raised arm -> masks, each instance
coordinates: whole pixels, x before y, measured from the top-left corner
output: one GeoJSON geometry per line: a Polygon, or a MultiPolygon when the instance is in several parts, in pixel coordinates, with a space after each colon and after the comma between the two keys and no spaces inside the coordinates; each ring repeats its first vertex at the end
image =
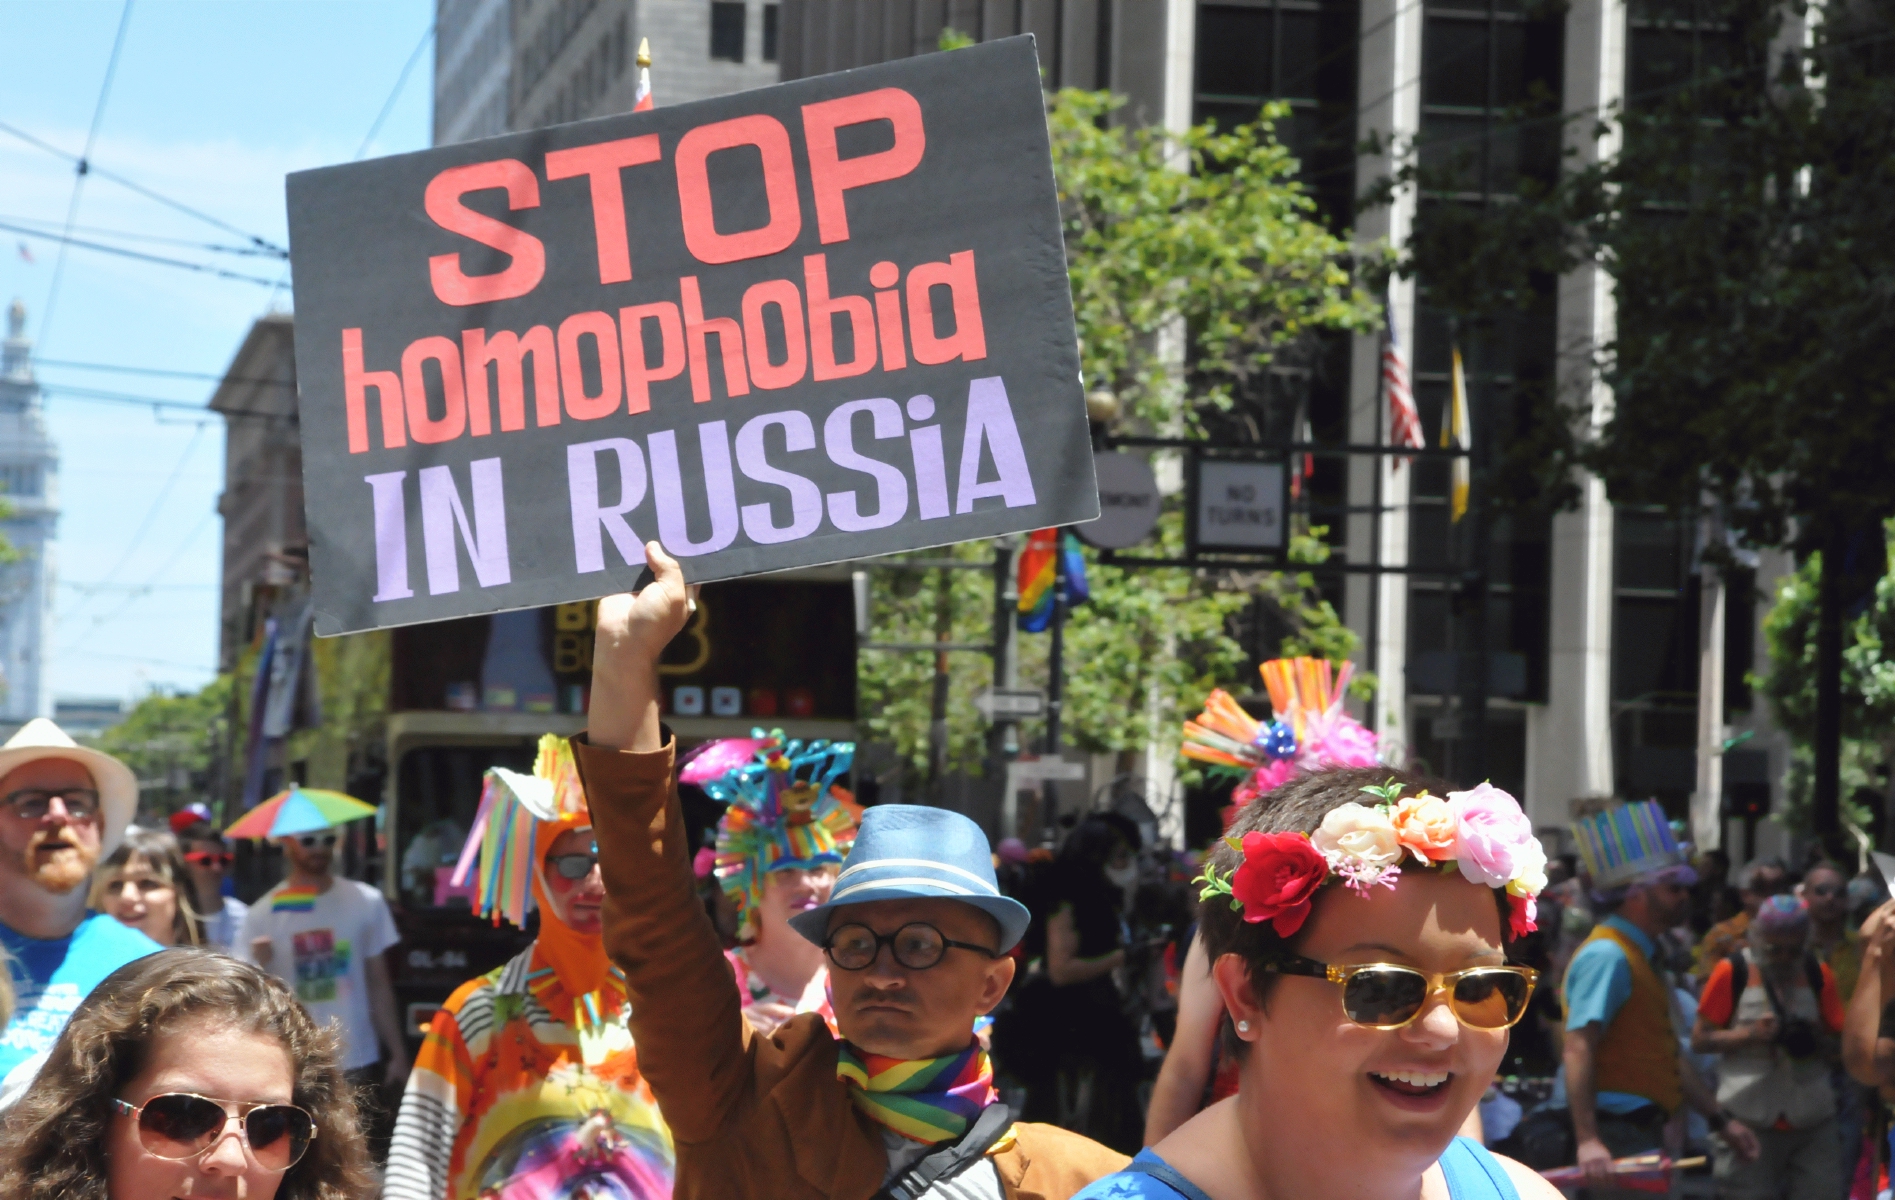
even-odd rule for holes
{"type": "Polygon", "coordinates": [[[636,595],[609,596],[600,602],[588,734],[573,745],[593,818],[605,887],[604,936],[607,951],[626,976],[639,1065],[679,1143],[702,1142],[715,1135],[744,1095],[749,1082],[748,1037],[735,985],[713,926],[696,896],[686,832],[673,783],[673,747],[663,743],[659,720],[657,662],[665,646],[685,624],[691,603],[678,565],[654,541],[646,551],[657,580],[636,595]]]}
{"type": "Polygon", "coordinates": [[[1225,1008],[1210,974],[1208,957],[1201,937],[1194,937],[1180,975],[1177,1020],[1173,1038],[1157,1077],[1147,1110],[1144,1144],[1152,1147],[1197,1113],[1213,1069],[1217,1039],[1225,1008]]]}
{"type": "Polygon", "coordinates": [[[1863,958],[1858,980],[1847,1010],[1842,1040],[1842,1055],[1845,1068],[1853,1079],[1868,1086],[1884,1086],[1895,1081],[1895,1043],[1881,1035],[1884,1007],[1895,995],[1892,977],[1895,973],[1895,900],[1879,907],[1864,923],[1861,932],[1863,958]]]}

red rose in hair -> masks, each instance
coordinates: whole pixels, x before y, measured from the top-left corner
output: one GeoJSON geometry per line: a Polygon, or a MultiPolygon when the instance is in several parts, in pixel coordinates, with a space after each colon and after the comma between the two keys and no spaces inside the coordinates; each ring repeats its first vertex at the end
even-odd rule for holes
{"type": "Polygon", "coordinates": [[[1304,834],[1249,832],[1242,839],[1243,861],[1236,869],[1231,880],[1231,895],[1243,905],[1244,920],[1252,923],[1270,920],[1279,937],[1291,937],[1307,919],[1312,899],[1328,875],[1329,865],[1304,834]]]}
{"type": "Polygon", "coordinates": [[[1507,898],[1509,903],[1509,922],[1511,935],[1516,938],[1523,937],[1537,930],[1537,898],[1509,894],[1507,898]]]}

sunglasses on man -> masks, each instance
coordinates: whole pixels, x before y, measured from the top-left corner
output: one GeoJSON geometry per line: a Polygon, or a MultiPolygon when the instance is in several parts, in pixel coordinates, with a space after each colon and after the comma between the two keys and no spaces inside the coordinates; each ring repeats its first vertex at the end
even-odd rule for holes
{"type": "Polygon", "coordinates": [[[339,840],[334,832],[329,833],[297,835],[294,839],[301,847],[308,849],[333,847],[339,840]]]}
{"type": "Polygon", "coordinates": [[[20,789],[6,795],[0,804],[15,816],[24,820],[37,821],[49,814],[53,800],[59,800],[70,818],[78,820],[90,819],[98,814],[100,805],[98,790],[90,788],[73,787],[58,789],[20,789]]]}
{"type": "Polygon", "coordinates": [[[598,861],[597,847],[595,842],[588,852],[549,856],[546,861],[548,865],[558,877],[575,882],[585,879],[590,875],[598,861]]]}

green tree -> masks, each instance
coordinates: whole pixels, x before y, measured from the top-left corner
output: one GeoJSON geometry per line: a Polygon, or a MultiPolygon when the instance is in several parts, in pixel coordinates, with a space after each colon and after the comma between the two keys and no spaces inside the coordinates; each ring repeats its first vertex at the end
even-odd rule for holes
{"type": "MultiPolygon", "coordinates": [[[[1362,280],[1385,265],[1324,228],[1296,177],[1297,161],[1275,139],[1274,124],[1288,109],[1267,107],[1256,121],[1223,132],[1207,124],[1179,134],[1112,123],[1122,98],[1067,89],[1050,99],[1048,119],[1084,373],[1091,386],[1114,392],[1131,427],[1177,435],[1204,429],[1205,419],[1243,409],[1274,361],[1306,350],[1318,330],[1370,330],[1381,317],[1362,280]]],[[[1355,640],[1307,574],[1124,569],[1101,564],[1087,550],[1091,602],[1073,609],[1066,631],[1065,742],[1096,753],[1127,753],[1177,744],[1179,728],[1213,686],[1255,687],[1240,676],[1246,655],[1227,630],[1230,618],[1260,595],[1294,632],[1283,652],[1349,656],[1355,640]]],[[[871,639],[878,642],[987,641],[992,637],[993,583],[988,572],[876,570],[871,591],[871,639]]],[[[859,666],[861,721],[873,739],[893,743],[905,768],[926,774],[936,660],[929,653],[864,651],[859,666]]],[[[992,681],[992,662],[983,654],[949,653],[947,768],[973,770],[983,760],[985,731],[971,700],[992,681]]],[[[1018,636],[1018,679],[1027,686],[1046,679],[1046,636],[1018,636]]],[[[1170,497],[1153,540],[1159,554],[1183,552],[1182,497],[1170,497]]],[[[1299,530],[1293,559],[1314,565],[1328,555],[1321,528],[1299,530]]],[[[932,553],[989,561],[993,546],[982,541],[932,553]]],[[[1020,729],[1029,746],[1043,731],[1035,721],[1020,729]]]]}
{"type": "Polygon", "coordinates": [[[149,816],[162,816],[192,801],[214,801],[215,771],[226,743],[227,720],[233,685],[231,675],[222,675],[195,692],[152,691],[135,704],[124,720],[89,741],[96,748],[124,760],[140,783],[141,807],[149,816]]]}
{"type": "MultiPolygon", "coordinates": [[[[1426,206],[1404,267],[1441,280],[1466,312],[1508,303],[1526,273],[1547,276],[1581,262],[1597,263],[1615,283],[1618,333],[1597,359],[1615,402],[1595,428],[1587,397],[1571,397],[1570,426],[1582,434],[1548,451],[1552,475],[1583,465],[1602,477],[1613,500],[1712,516],[1748,545],[1791,547],[1828,567],[1817,579],[1811,729],[1814,826],[1835,834],[1842,726],[1844,564],[1895,507],[1895,475],[1885,464],[1895,425],[1895,316],[1886,264],[1895,260],[1895,207],[1886,202],[1895,181],[1895,2],[1874,0],[1840,9],[1753,0],[1643,0],[1640,15],[1686,21],[1692,37],[1713,49],[1680,75],[1606,113],[1571,114],[1568,129],[1613,135],[1622,149],[1597,164],[1572,167],[1547,187],[1523,190],[1517,204],[1474,212],[1426,206]],[[1784,21],[1806,19],[1808,37],[1785,37],[1784,21]],[[1456,264],[1489,264],[1493,271],[1456,270],[1456,264]]],[[[1418,167],[1402,176],[1427,192],[1440,183],[1418,167]]]]}

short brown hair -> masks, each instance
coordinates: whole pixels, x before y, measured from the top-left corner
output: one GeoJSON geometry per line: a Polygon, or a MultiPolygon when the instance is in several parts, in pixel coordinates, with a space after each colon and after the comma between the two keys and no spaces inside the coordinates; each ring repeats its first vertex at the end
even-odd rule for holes
{"type": "MultiPolygon", "coordinates": [[[[1400,783],[1404,798],[1426,792],[1445,797],[1453,785],[1416,771],[1384,767],[1325,769],[1302,774],[1242,807],[1226,834],[1236,840],[1248,832],[1312,834],[1331,811],[1347,803],[1380,804],[1362,789],[1400,783]]],[[[1224,954],[1236,954],[1243,960],[1259,1003],[1267,999],[1269,987],[1279,977],[1262,969],[1265,965],[1294,952],[1296,937],[1280,938],[1269,921],[1247,922],[1225,896],[1213,896],[1201,903],[1198,934],[1204,939],[1208,961],[1214,963],[1224,954]]],[[[1220,839],[1205,865],[1224,877],[1242,863],[1242,854],[1220,839]]],[[[1494,889],[1504,938],[1509,927],[1507,898],[1503,889],[1494,889]]]]}
{"type": "Polygon", "coordinates": [[[123,841],[95,870],[89,906],[101,910],[106,889],[120,870],[126,867],[134,856],[141,858],[151,872],[171,887],[176,896],[172,944],[178,946],[202,946],[206,940],[194,900],[193,882],[185,863],[178,840],[166,832],[132,827],[126,831],[123,841]]]}
{"type": "Polygon", "coordinates": [[[276,1039],[288,1052],[294,1072],[293,1102],[313,1114],[318,1133],[304,1157],[284,1174],[278,1200],[355,1200],[370,1195],[373,1187],[355,1099],[339,1064],[337,1035],[317,1026],[283,983],[255,966],[200,949],[167,949],[125,965],[104,979],[75,1010],[29,1092],[6,1116],[0,1147],[0,1195],[15,1200],[107,1200],[107,1132],[118,1093],[141,1069],[150,1040],[199,1018],[276,1039]]]}

